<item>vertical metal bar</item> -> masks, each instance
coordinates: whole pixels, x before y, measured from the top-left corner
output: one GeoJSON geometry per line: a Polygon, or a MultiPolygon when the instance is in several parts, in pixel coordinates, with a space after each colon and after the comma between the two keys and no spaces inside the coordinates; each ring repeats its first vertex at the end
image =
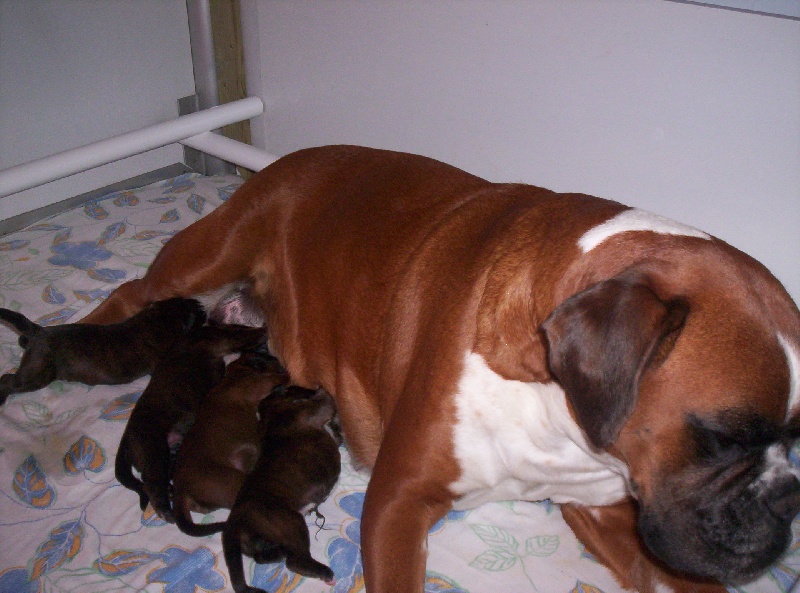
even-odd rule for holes
{"type": "MultiPolygon", "coordinates": [[[[201,111],[219,104],[210,6],[209,0],[186,0],[191,46],[191,50],[198,107],[201,111]]],[[[228,173],[235,173],[235,167],[214,157],[203,155],[202,161],[203,167],[202,173],[210,175],[228,173]]]]}

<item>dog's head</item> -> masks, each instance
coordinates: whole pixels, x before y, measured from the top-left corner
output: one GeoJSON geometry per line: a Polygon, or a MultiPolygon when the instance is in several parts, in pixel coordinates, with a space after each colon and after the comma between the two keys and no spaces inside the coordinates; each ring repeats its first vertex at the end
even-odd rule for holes
{"type": "Polygon", "coordinates": [[[790,543],[790,524],[800,509],[800,471],[790,460],[792,441],[800,435],[800,418],[792,408],[798,390],[798,312],[778,283],[760,266],[735,254],[711,267],[701,254],[689,255],[682,262],[639,265],[577,293],[560,304],[543,325],[551,372],[564,389],[572,413],[592,444],[623,459],[630,469],[630,491],[639,503],[639,532],[652,553],[678,572],[738,583],[755,577],[777,559],[790,543]]]}
{"type": "Polygon", "coordinates": [[[198,300],[178,297],[155,302],[141,312],[138,317],[153,320],[170,331],[177,330],[180,334],[184,334],[195,328],[202,326],[206,322],[207,315],[202,305],[198,300]]]}
{"type": "Polygon", "coordinates": [[[335,403],[331,395],[323,389],[310,390],[294,385],[279,385],[268,396],[262,400],[259,407],[259,414],[263,423],[269,426],[268,430],[279,429],[291,431],[297,431],[306,429],[323,430],[326,424],[333,420],[336,413],[335,403]]]}

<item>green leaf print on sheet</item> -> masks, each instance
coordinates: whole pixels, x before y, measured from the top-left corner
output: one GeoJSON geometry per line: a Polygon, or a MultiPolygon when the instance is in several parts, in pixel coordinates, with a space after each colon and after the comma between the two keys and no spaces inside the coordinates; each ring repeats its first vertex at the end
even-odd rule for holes
{"type": "Polygon", "coordinates": [[[555,535],[545,535],[533,536],[525,542],[524,551],[522,551],[519,541],[505,529],[495,526],[478,524],[471,526],[476,535],[491,548],[482,553],[469,564],[473,567],[485,571],[497,572],[509,570],[519,563],[526,577],[536,591],[536,586],[528,573],[524,563],[524,558],[529,556],[540,557],[550,556],[556,552],[560,543],[559,537],[555,535]]]}

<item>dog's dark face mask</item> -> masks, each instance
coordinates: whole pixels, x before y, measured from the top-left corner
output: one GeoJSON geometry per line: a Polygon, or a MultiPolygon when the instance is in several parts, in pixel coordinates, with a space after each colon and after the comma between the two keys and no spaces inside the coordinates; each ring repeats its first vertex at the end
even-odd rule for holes
{"type": "Polygon", "coordinates": [[[682,470],[664,476],[646,499],[640,499],[639,530],[645,543],[654,555],[679,572],[711,578],[730,583],[743,583],[756,578],[780,557],[791,541],[791,522],[800,509],[800,469],[791,461],[792,430],[776,428],[757,415],[729,412],[711,420],[690,416],[687,423],[696,461],[682,470]]]}

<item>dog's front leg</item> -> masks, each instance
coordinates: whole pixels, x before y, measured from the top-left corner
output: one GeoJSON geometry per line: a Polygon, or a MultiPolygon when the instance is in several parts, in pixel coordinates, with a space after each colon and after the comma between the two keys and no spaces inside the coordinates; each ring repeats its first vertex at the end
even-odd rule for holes
{"type": "Polygon", "coordinates": [[[637,510],[634,502],[629,499],[617,504],[601,507],[586,507],[573,504],[562,505],[561,511],[564,518],[574,533],[599,562],[608,568],[623,587],[643,593],[655,593],[666,590],[676,593],[726,593],[727,589],[721,584],[708,581],[700,581],[672,572],[650,554],[639,536],[636,528],[637,510]]]}
{"type": "Polygon", "coordinates": [[[440,472],[441,467],[430,459],[411,454],[406,450],[404,455],[392,455],[384,442],[372,473],[367,489],[361,524],[361,538],[365,585],[368,593],[423,593],[427,555],[427,537],[429,529],[451,509],[453,499],[447,488],[447,472],[440,472]]]}

